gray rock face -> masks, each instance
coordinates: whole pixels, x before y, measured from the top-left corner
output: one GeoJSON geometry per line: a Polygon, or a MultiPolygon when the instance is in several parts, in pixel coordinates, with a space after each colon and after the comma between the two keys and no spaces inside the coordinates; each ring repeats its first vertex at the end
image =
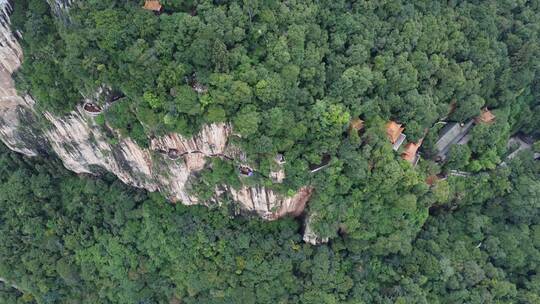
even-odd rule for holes
{"type": "MultiPolygon", "coordinates": [[[[6,1],[0,0],[0,70],[0,139],[12,150],[31,156],[54,151],[63,162],[65,167],[77,173],[88,173],[93,174],[103,170],[111,172],[127,184],[153,191],[160,191],[172,201],[177,201],[187,204],[209,204],[199,200],[187,191],[188,179],[195,173],[204,168],[210,157],[223,157],[234,158],[242,152],[228,144],[228,139],[233,133],[230,125],[224,123],[207,125],[191,139],[177,134],[170,134],[163,137],[151,139],[150,148],[143,148],[130,139],[117,136],[112,140],[104,133],[103,128],[97,126],[93,117],[86,114],[81,106],[66,116],[58,117],[51,113],[39,113],[34,110],[35,101],[29,96],[18,96],[11,75],[20,66],[23,56],[20,46],[10,30],[9,25],[10,6],[6,1]],[[174,158],[169,154],[163,151],[174,151],[174,158]]],[[[242,209],[256,213],[266,219],[274,219],[290,214],[297,215],[301,213],[310,197],[313,189],[307,187],[300,189],[293,197],[286,197],[262,186],[254,187],[243,186],[239,190],[223,186],[215,190],[214,202],[218,202],[220,196],[226,194],[241,205],[242,209]]],[[[52,6],[59,15],[66,11],[71,0],[50,1],[52,6]]]]}
{"type": "Polygon", "coordinates": [[[28,155],[33,156],[37,155],[39,150],[44,148],[44,143],[40,138],[38,130],[32,130],[32,127],[36,125],[35,117],[27,109],[33,105],[33,100],[27,96],[19,96],[15,89],[11,74],[20,66],[22,57],[22,50],[17,40],[10,30],[10,23],[9,15],[12,8],[7,0],[0,0],[0,136],[5,144],[12,150],[28,155]],[[20,128],[14,128],[14,126],[20,126],[20,128]]]}
{"type": "Polygon", "coordinates": [[[68,13],[69,7],[76,1],[74,0],[47,0],[54,14],[59,18],[65,23],[69,20],[69,16],[68,13]]]}

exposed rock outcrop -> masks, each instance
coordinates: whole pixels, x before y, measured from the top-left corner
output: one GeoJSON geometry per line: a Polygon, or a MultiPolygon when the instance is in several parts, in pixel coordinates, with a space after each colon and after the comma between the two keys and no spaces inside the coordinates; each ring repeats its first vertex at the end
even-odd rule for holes
{"type": "Polygon", "coordinates": [[[4,143],[12,150],[28,155],[33,156],[37,155],[43,143],[37,135],[37,131],[30,132],[28,129],[35,123],[34,117],[26,109],[33,105],[33,101],[28,96],[22,97],[18,95],[11,76],[14,71],[20,66],[23,54],[20,46],[15,37],[11,32],[9,14],[11,10],[11,6],[7,0],[0,0],[0,135],[4,143]],[[15,129],[14,126],[21,126],[15,129]]]}
{"type": "Polygon", "coordinates": [[[303,241],[307,243],[309,243],[313,245],[317,245],[322,243],[326,243],[330,240],[326,237],[321,237],[313,231],[312,226],[312,221],[316,218],[316,214],[312,214],[306,219],[305,224],[305,228],[303,237],[303,241]]]}
{"type": "MultiPolygon", "coordinates": [[[[94,123],[94,118],[86,114],[81,106],[67,116],[59,117],[49,113],[38,113],[34,108],[35,101],[29,96],[18,96],[11,75],[20,66],[23,54],[19,44],[9,28],[9,3],[0,1],[1,15],[0,42],[0,139],[11,149],[29,156],[35,156],[53,150],[63,162],[65,167],[77,173],[95,173],[105,170],[113,173],[125,183],[152,191],[160,191],[173,201],[179,201],[185,204],[206,204],[187,192],[187,183],[190,176],[204,168],[209,157],[241,158],[242,154],[237,148],[228,144],[228,139],[232,134],[231,125],[222,123],[204,126],[200,132],[190,139],[177,134],[152,139],[149,148],[143,148],[130,139],[117,137],[112,140],[94,123]],[[40,121],[44,120],[49,124],[46,129],[40,121]],[[173,151],[172,155],[163,151],[173,151]]],[[[310,187],[304,187],[293,197],[286,197],[262,186],[254,187],[243,186],[239,190],[224,186],[216,190],[214,201],[221,195],[226,194],[241,205],[243,209],[256,213],[266,219],[275,219],[289,214],[298,215],[302,212],[313,191],[310,187]]],[[[51,1],[53,9],[59,15],[66,11],[71,0],[51,1]]]]}
{"type": "Polygon", "coordinates": [[[70,6],[76,1],[74,0],[47,0],[50,6],[52,11],[55,15],[55,16],[61,20],[65,23],[67,23],[69,19],[68,11],[70,6]]]}
{"type": "Polygon", "coordinates": [[[313,188],[309,187],[302,187],[294,196],[286,198],[281,197],[275,193],[263,187],[245,187],[245,186],[238,190],[228,188],[228,192],[235,201],[242,202],[251,202],[252,206],[247,206],[242,203],[245,209],[250,210],[269,210],[261,215],[264,218],[270,220],[276,219],[288,215],[299,216],[303,211],[307,203],[313,192],[313,188]],[[273,204],[267,204],[270,202],[276,202],[273,204]]]}

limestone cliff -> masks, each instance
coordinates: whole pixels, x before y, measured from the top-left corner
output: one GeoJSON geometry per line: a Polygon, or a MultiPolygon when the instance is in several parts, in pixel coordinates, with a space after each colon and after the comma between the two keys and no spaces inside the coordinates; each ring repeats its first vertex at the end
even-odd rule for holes
{"type": "Polygon", "coordinates": [[[67,14],[70,6],[76,1],[74,0],[47,0],[54,14],[64,22],[67,22],[68,18],[69,15],[67,14]]]}
{"type": "MultiPolygon", "coordinates": [[[[104,170],[114,173],[121,180],[127,184],[153,191],[160,191],[172,201],[179,201],[185,204],[206,204],[211,202],[202,202],[188,193],[186,188],[189,177],[204,168],[210,157],[221,157],[234,158],[241,154],[236,148],[227,143],[232,133],[231,125],[222,123],[204,126],[200,132],[190,139],[177,134],[172,134],[159,138],[152,138],[150,148],[143,148],[130,139],[117,137],[112,142],[101,128],[97,126],[92,116],[88,115],[81,106],[66,116],[59,117],[49,113],[40,113],[34,110],[35,101],[29,96],[18,96],[11,75],[20,66],[23,56],[21,48],[9,27],[9,2],[0,0],[0,56],[0,139],[13,150],[31,156],[54,151],[63,162],[65,167],[77,173],[89,173],[94,174],[104,170]]],[[[239,189],[233,189],[224,185],[217,190],[212,202],[218,202],[220,196],[226,195],[240,204],[243,209],[256,213],[266,219],[275,219],[289,214],[297,215],[302,212],[312,193],[312,189],[308,187],[303,188],[291,197],[286,197],[264,187],[250,187],[244,186],[239,189]]],[[[63,14],[68,8],[69,0],[50,1],[54,11],[58,14],[63,14]]]]}
{"type": "Polygon", "coordinates": [[[26,109],[34,103],[28,96],[22,97],[18,95],[11,77],[12,73],[20,66],[22,57],[22,50],[16,38],[10,30],[10,23],[9,14],[11,8],[7,0],[0,0],[0,132],[3,142],[13,150],[31,156],[36,156],[42,145],[42,140],[37,137],[37,132],[28,132],[29,126],[35,123],[33,115],[28,112],[26,109]],[[22,119],[27,123],[19,123],[22,119]],[[15,129],[14,124],[21,127],[15,129]]]}

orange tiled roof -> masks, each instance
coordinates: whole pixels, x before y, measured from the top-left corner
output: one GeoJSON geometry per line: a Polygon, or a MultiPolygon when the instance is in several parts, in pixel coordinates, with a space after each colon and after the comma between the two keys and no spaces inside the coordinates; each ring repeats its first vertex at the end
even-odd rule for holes
{"type": "Polygon", "coordinates": [[[439,177],[436,175],[431,175],[426,178],[426,184],[428,184],[430,186],[434,185],[437,181],[438,183],[439,177]]]}
{"type": "Polygon", "coordinates": [[[391,121],[386,124],[386,133],[388,137],[392,144],[395,144],[400,136],[404,129],[404,128],[401,127],[401,124],[399,124],[393,121],[391,121]]]}
{"type": "Polygon", "coordinates": [[[417,143],[413,143],[411,142],[407,143],[403,152],[401,155],[402,159],[406,160],[412,163],[413,162],[414,162],[417,152],[422,143],[422,140],[421,140],[417,143]]]}
{"type": "Polygon", "coordinates": [[[359,118],[354,118],[350,123],[350,128],[355,130],[358,131],[362,130],[364,127],[364,121],[359,118]]]}
{"type": "Polygon", "coordinates": [[[492,114],[491,110],[490,112],[487,108],[485,108],[481,111],[483,112],[476,118],[476,122],[479,123],[490,123],[494,121],[496,117],[492,114]]]}
{"type": "Polygon", "coordinates": [[[162,7],[159,0],[146,0],[143,8],[148,10],[157,11],[161,11],[162,7]]]}

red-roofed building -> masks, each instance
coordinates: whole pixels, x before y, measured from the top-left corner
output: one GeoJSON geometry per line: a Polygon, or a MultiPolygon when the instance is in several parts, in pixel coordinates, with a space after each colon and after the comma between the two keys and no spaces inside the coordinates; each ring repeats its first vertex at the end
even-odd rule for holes
{"type": "Polygon", "coordinates": [[[386,133],[388,138],[392,144],[395,151],[397,151],[405,139],[406,136],[401,132],[405,129],[401,127],[401,124],[399,124],[393,121],[391,121],[386,124],[386,133]]]}
{"type": "Polygon", "coordinates": [[[159,0],[146,0],[144,5],[143,8],[147,10],[150,10],[156,12],[161,12],[162,8],[162,5],[161,5],[159,0]]]}
{"type": "Polygon", "coordinates": [[[483,123],[486,124],[492,123],[495,119],[496,118],[494,114],[486,108],[485,107],[482,111],[482,112],[475,120],[477,124],[483,123]]]}

